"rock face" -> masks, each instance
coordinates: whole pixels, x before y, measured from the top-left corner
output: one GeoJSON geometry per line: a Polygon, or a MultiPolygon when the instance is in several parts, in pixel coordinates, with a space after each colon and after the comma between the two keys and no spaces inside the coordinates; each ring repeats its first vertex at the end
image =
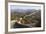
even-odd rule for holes
{"type": "Polygon", "coordinates": [[[15,23],[13,28],[28,28],[30,27],[25,25],[19,24],[17,22],[15,23]]]}

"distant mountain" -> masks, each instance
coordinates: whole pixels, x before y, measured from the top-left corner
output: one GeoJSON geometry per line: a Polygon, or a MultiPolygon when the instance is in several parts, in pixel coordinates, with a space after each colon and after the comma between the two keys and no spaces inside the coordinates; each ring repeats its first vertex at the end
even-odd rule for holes
{"type": "Polygon", "coordinates": [[[18,14],[29,14],[33,12],[37,11],[39,10],[31,9],[25,9],[27,10],[21,9],[14,9],[16,10],[11,10],[12,15],[13,13],[18,14]]]}

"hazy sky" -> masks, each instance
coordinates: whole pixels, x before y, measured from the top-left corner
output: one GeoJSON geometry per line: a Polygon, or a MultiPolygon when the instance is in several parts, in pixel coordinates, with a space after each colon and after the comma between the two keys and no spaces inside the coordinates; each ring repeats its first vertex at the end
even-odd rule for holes
{"type": "Polygon", "coordinates": [[[42,8],[39,6],[21,6],[15,5],[11,5],[11,7],[9,7],[13,10],[18,9],[25,9],[23,10],[28,9],[36,9],[37,10],[42,8]]]}

